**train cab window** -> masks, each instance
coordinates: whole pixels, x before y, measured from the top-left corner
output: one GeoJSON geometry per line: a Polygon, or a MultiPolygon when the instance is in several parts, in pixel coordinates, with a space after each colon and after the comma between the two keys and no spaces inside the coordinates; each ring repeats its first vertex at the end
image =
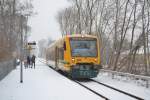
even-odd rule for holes
{"type": "Polygon", "coordinates": [[[72,39],[70,42],[71,48],[71,52],[72,56],[77,57],[96,57],[97,55],[97,40],[96,39],[88,38],[90,39],[86,38],[80,38],[76,39],[72,39]]]}
{"type": "Polygon", "coordinates": [[[66,42],[64,42],[64,46],[63,44],[64,52],[66,49],[66,42]]]}

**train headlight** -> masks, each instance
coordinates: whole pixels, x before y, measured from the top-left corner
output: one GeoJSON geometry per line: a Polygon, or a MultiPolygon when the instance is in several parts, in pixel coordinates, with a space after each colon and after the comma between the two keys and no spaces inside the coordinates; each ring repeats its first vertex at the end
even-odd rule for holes
{"type": "Polygon", "coordinates": [[[84,36],[85,35],[81,35],[82,39],[84,36]]]}
{"type": "Polygon", "coordinates": [[[75,59],[73,57],[72,60],[73,64],[75,61],[75,59]]]}
{"type": "Polygon", "coordinates": [[[95,57],[94,61],[97,62],[97,59],[95,57]]]}

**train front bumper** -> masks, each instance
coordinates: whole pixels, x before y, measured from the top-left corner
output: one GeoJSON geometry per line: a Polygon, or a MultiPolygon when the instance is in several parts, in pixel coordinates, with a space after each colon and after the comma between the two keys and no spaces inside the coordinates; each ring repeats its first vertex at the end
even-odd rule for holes
{"type": "Polygon", "coordinates": [[[82,68],[78,67],[80,68],[74,68],[72,69],[70,74],[72,78],[92,78],[97,77],[97,76],[99,72],[99,70],[98,69],[90,68],[82,68]]]}

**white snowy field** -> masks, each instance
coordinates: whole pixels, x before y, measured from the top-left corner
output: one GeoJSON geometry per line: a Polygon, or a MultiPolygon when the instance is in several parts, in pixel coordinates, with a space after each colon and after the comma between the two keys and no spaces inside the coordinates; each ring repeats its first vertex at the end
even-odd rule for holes
{"type": "Polygon", "coordinates": [[[36,68],[34,69],[29,68],[27,69],[23,69],[23,83],[20,83],[20,69],[18,65],[18,68],[14,70],[7,76],[2,80],[0,82],[0,100],[103,100],[103,99],[92,93],[84,88],[73,82],[62,76],[49,68],[45,65],[38,61],[36,63],[36,68]]]}
{"type": "MultiPolygon", "coordinates": [[[[132,94],[139,97],[143,98],[145,100],[150,100],[150,87],[148,88],[147,88],[142,84],[146,84],[135,80],[131,80],[124,77],[117,77],[116,79],[112,79],[112,75],[111,77],[109,73],[100,73],[97,78],[94,79],[96,80],[103,83],[116,88],[132,94]]],[[[121,100],[123,100],[122,98],[121,100]]]]}

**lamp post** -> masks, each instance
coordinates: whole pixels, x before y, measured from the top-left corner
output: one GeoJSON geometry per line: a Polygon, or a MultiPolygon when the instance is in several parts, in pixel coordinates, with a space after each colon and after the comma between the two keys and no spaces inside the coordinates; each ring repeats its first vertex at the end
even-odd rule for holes
{"type": "MultiPolygon", "coordinates": [[[[25,51],[24,46],[26,46],[27,42],[27,29],[26,27],[25,34],[24,36],[23,34],[24,30],[23,32],[24,24],[25,20],[27,22],[28,21],[28,16],[31,16],[31,12],[28,11],[26,12],[19,11],[18,14],[19,16],[20,14],[20,27],[21,25],[20,30],[21,35],[19,36],[21,36],[20,41],[21,41],[20,44],[20,56],[21,64],[20,68],[21,66],[20,71],[20,83],[23,83],[23,64],[22,64],[24,56],[25,53],[23,52],[25,51]]],[[[15,2],[16,0],[13,1],[15,2]]],[[[27,24],[26,22],[26,26],[27,24]]],[[[26,54],[27,56],[27,53],[26,54]]]]}
{"type": "Polygon", "coordinates": [[[26,26],[27,24],[28,18],[29,15],[30,17],[30,14],[23,14],[25,15],[21,15],[20,21],[21,29],[21,43],[20,48],[21,46],[20,54],[21,52],[20,56],[21,62],[20,75],[20,83],[23,83],[23,66],[22,61],[23,63],[24,53],[26,56],[24,57],[27,57],[27,49],[24,49],[24,48],[27,44],[27,40],[28,42],[27,37],[27,26],[26,27],[25,31],[25,35],[23,35],[23,31],[24,19],[27,19],[25,20],[26,22],[26,26]]]}
{"type": "MultiPolygon", "coordinates": [[[[29,18],[30,14],[25,14],[26,22],[25,35],[24,40],[25,46],[27,49],[28,39],[28,34],[27,36],[28,32],[28,25],[27,27],[28,23],[28,16],[29,18]]],[[[28,50],[26,49],[25,49],[25,54],[26,58],[28,54],[28,50]]]]}
{"type": "Polygon", "coordinates": [[[23,49],[23,16],[22,14],[20,19],[21,29],[21,39],[20,52],[21,65],[20,72],[20,83],[23,83],[23,63],[22,65],[23,59],[23,54],[24,56],[23,49]]]}

